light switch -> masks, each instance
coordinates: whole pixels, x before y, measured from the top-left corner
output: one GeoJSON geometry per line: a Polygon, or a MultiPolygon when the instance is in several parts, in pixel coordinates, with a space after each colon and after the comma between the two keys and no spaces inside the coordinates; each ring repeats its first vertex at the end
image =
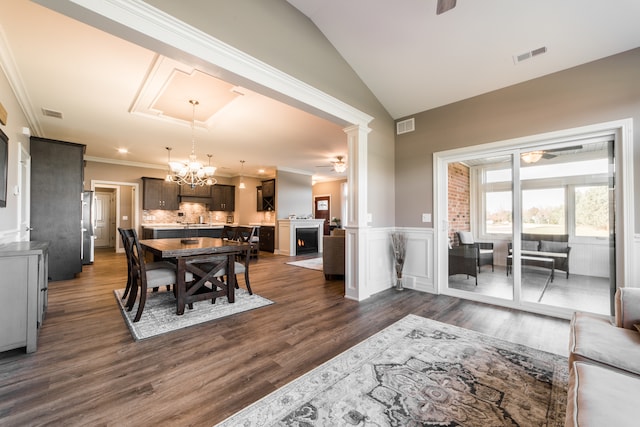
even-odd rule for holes
{"type": "Polygon", "coordinates": [[[367,222],[369,222],[369,223],[373,221],[372,217],[372,213],[367,213],[367,222]]]}
{"type": "Polygon", "coordinates": [[[430,223],[432,221],[431,214],[429,213],[423,213],[422,216],[422,222],[425,223],[430,223]]]}

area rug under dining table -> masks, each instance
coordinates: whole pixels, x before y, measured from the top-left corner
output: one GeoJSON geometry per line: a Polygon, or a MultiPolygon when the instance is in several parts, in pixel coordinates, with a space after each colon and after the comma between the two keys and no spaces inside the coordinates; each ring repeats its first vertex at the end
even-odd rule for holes
{"type": "Polygon", "coordinates": [[[220,423],[217,427],[244,426],[550,426],[563,426],[565,417],[568,368],[567,358],[413,315],[409,315],[369,338],[220,423]]]}
{"type": "Polygon", "coordinates": [[[121,297],[124,290],[113,290],[126,323],[134,339],[139,340],[147,338],[206,322],[273,304],[273,301],[256,294],[251,295],[244,289],[240,288],[235,290],[235,303],[229,304],[226,296],[218,298],[213,305],[210,300],[200,301],[193,304],[193,309],[186,308],[184,315],[176,315],[176,300],[172,292],[167,291],[149,292],[142,316],[138,322],[133,322],[137,306],[130,311],[125,311],[121,297]]]}

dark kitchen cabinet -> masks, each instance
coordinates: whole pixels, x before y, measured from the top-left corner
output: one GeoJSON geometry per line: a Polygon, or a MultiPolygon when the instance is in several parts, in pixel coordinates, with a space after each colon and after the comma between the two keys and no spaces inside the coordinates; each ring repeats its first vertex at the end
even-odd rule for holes
{"type": "Polygon", "coordinates": [[[163,181],[164,179],[143,177],[143,210],[179,210],[179,201],[178,197],[180,189],[180,186],[175,183],[163,181]]]}
{"type": "Polygon", "coordinates": [[[226,185],[216,184],[211,189],[211,202],[209,206],[209,211],[223,211],[230,212],[235,210],[235,186],[230,185],[226,185]]]}
{"type": "Polygon", "coordinates": [[[261,191],[262,197],[262,202],[259,210],[266,211],[271,211],[275,210],[275,179],[268,180],[262,181],[261,191]]]}
{"type": "Polygon", "coordinates": [[[31,224],[30,241],[49,242],[49,266],[48,275],[53,281],[74,279],[76,273],[82,272],[82,205],[84,161],[85,145],[41,138],[33,137],[30,139],[31,153],[31,224]]]}
{"type": "Polygon", "coordinates": [[[267,226],[261,225],[259,231],[259,250],[273,253],[275,246],[275,227],[271,226],[267,226]]]}
{"type": "Polygon", "coordinates": [[[179,191],[179,195],[182,197],[188,197],[207,198],[207,199],[211,197],[211,186],[206,185],[202,186],[197,186],[194,188],[188,185],[181,185],[179,191]]]}

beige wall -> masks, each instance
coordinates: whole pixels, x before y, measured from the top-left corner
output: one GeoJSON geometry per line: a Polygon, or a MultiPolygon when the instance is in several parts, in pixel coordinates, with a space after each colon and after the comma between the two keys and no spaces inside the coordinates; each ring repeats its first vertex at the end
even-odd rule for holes
{"type": "MultiPolygon", "coordinates": [[[[396,226],[432,226],[420,222],[421,212],[433,212],[433,153],[454,148],[469,146],[628,118],[634,118],[634,160],[636,193],[640,187],[640,150],[637,145],[640,138],[640,48],[607,58],[459,102],[414,115],[416,131],[398,136],[396,140],[395,160],[396,210],[396,226]]],[[[636,216],[635,229],[640,228],[640,218],[636,216]]],[[[636,211],[640,198],[636,197],[636,211]]]]}
{"type": "MultiPolygon", "coordinates": [[[[6,125],[0,125],[0,128],[9,139],[8,146],[7,201],[6,207],[0,209],[0,242],[8,242],[15,241],[19,238],[18,234],[19,222],[19,197],[14,194],[13,190],[19,183],[19,143],[23,144],[28,151],[29,147],[29,137],[22,135],[22,128],[28,126],[27,121],[21,109],[5,75],[0,67],[0,102],[7,112],[7,121],[6,125]]],[[[24,195],[29,195],[25,191],[24,195]]]]}

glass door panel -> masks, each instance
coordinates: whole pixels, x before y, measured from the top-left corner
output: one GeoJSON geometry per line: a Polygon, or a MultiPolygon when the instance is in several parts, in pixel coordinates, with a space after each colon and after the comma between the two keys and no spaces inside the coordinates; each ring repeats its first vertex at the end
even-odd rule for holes
{"type": "Polygon", "coordinates": [[[610,288],[615,281],[610,264],[613,244],[610,229],[610,218],[613,214],[614,201],[610,200],[613,169],[608,166],[613,163],[612,141],[600,140],[595,142],[567,145],[549,149],[542,148],[520,153],[521,247],[519,261],[522,300],[526,302],[606,314],[610,314],[610,288]]]}
{"type": "Polygon", "coordinates": [[[507,247],[513,236],[513,187],[512,155],[504,155],[470,159],[448,163],[448,237],[449,241],[448,258],[448,290],[507,300],[514,300],[513,275],[507,274],[507,247]]]}

